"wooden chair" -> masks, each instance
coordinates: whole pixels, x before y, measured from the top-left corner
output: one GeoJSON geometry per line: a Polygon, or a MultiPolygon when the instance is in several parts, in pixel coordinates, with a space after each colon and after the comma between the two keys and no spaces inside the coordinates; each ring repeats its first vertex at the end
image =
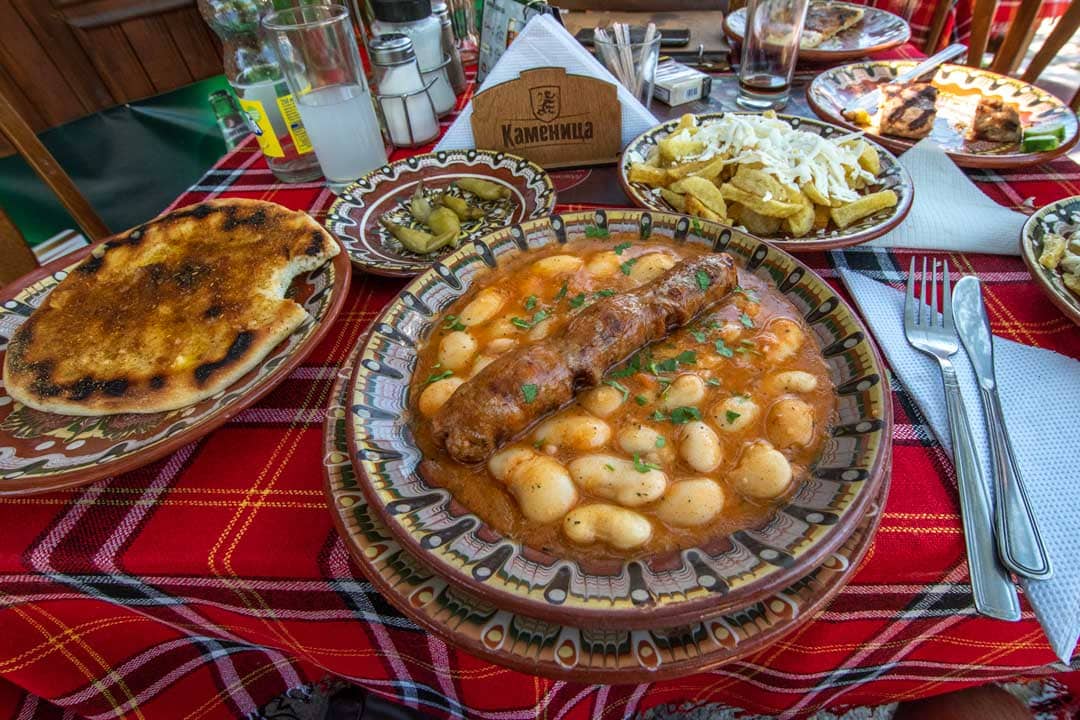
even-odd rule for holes
{"type": "Polygon", "coordinates": [[[36,256],[26,243],[22,235],[1,207],[0,209],[0,288],[36,268],[38,264],[36,256]]]}

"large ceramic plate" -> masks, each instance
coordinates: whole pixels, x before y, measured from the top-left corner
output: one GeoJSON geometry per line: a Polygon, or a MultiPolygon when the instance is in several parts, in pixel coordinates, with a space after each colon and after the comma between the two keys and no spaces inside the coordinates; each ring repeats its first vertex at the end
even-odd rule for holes
{"type": "MultiPolygon", "coordinates": [[[[877,147],[881,168],[879,183],[868,188],[868,192],[891,188],[899,196],[897,205],[870,215],[842,230],[815,231],[801,238],[795,238],[788,235],[763,237],[790,252],[825,250],[859,244],[885,234],[901,223],[911,208],[914,191],[910,176],[894,155],[883,148],[877,147]]],[[[668,136],[679,122],[675,119],[653,128],[634,139],[623,151],[619,165],[620,182],[626,194],[639,207],[667,212],[679,212],[647,185],[628,182],[630,165],[646,158],[658,141],[668,136]]],[[[850,134],[848,130],[820,121],[789,115],[778,115],[779,119],[798,129],[819,134],[825,137],[850,134]]],[[[724,117],[728,113],[704,113],[697,115],[699,122],[710,122],[724,117]]]]}
{"type": "MultiPolygon", "coordinates": [[[[331,262],[294,280],[287,295],[305,307],[311,317],[267,355],[259,365],[220,393],[186,408],[156,414],[124,414],[95,417],[83,417],[37,411],[15,402],[0,388],[0,495],[41,492],[80,485],[140,467],[208,433],[257,400],[276,385],[313,350],[344,305],[352,269],[345,252],[340,252],[331,262]]],[[[3,360],[8,338],[44,300],[55,286],[92,250],[88,247],[48,264],[0,291],[0,364],[3,360]]]]}
{"type": "Polygon", "coordinates": [[[1072,196],[1047,205],[1040,209],[1027,220],[1021,233],[1020,250],[1031,275],[1053,303],[1068,317],[1080,326],[1080,296],[1072,292],[1064,285],[1059,271],[1045,268],[1038,262],[1043,248],[1043,238],[1048,233],[1054,233],[1068,237],[1080,232],[1080,196],[1072,196]]]}
{"type": "MultiPolygon", "coordinates": [[[[896,15],[874,7],[854,5],[865,12],[860,22],[826,41],[815,48],[800,49],[797,59],[812,62],[839,62],[859,58],[904,44],[910,39],[911,32],[908,23],[896,15]]],[[[745,34],[746,22],[746,8],[742,7],[726,16],[723,25],[725,34],[740,44],[745,34]]],[[[848,3],[834,2],[833,5],[851,5],[848,3]]]]}
{"type": "Polygon", "coordinates": [[[377,318],[369,337],[362,345],[349,396],[350,452],[368,502],[398,542],[427,561],[437,575],[503,609],[562,624],[612,629],[660,627],[703,619],[765,598],[811,571],[846,541],[879,491],[891,451],[890,397],[882,365],[865,329],[849,307],[812,271],[778,248],[715,223],[702,222],[694,232],[687,216],[631,210],[593,211],[554,216],[503,229],[457,252],[411,283],[377,318]],[[825,356],[838,392],[836,422],[808,478],[785,504],[755,526],[684,551],[633,559],[603,573],[500,536],[442,489],[426,482],[416,470],[422,459],[410,431],[409,387],[419,345],[434,331],[439,314],[467,290],[477,276],[519,254],[597,234],[600,227],[615,237],[628,232],[641,238],[660,237],[729,252],[741,266],[774,283],[803,315],[825,356]]]}
{"type": "Polygon", "coordinates": [[[421,179],[427,188],[442,189],[461,177],[476,177],[501,185],[512,191],[509,200],[479,202],[486,215],[482,218],[461,223],[466,243],[507,225],[545,216],[552,211],[555,201],[555,188],[545,170],[526,159],[507,153],[484,150],[450,150],[417,155],[394,162],[371,172],[346,189],[328,211],[326,227],[343,242],[354,265],[374,274],[405,277],[414,276],[430,268],[435,260],[452,252],[450,248],[436,255],[420,256],[404,248],[378,221],[385,212],[392,221],[412,227],[420,227],[407,210],[407,204],[421,179]]]}
{"type": "MultiPolygon", "coordinates": [[[[932,79],[939,91],[936,120],[930,136],[959,166],[975,168],[1009,168],[1041,163],[1068,151],[1077,141],[1077,116],[1067,105],[1051,94],[1028,83],[984,70],[958,65],[942,65],[932,79]],[[1065,129],[1065,141],[1055,150],[1025,154],[1018,143],[1000,143],[967,138],[978,100],[984,95],[995,95],[1019,106],[1022,123],[1026,127],[1061,124],[1065,129]]],[[[877,123],[881,113],[875,113],[872,124],[867,128],[857,127],[842,116],[842,110],[858,96],[894,79],[900,73],[915,66],[915,61],[876,61],[850,64],[828,70],[816,76],[807,91],[807,99],[814,112],[824,119],[851,129],[865,130],[869,135],[894,152],[901,153],[913,145],[915,140],[880,135],[877,123]]]]}
{"type": "Polygon", "coordinates": [[[350,412],[348,380],[353,368],[351,359],[339,370],[332,390],[323,439],[323,463],[326,493],[334,521],[351,555],[380,593],[413,621],[476,656],[526,672],[571,681],[591,683],[646,682],[707,670],[764,648],[811,619],[838,592],[856,570],[878,524],[888,485],[886,481],[862,522],[844,544],[825,559],[824,563],[787,587],[759,601],[714,619],[652,630],[600,630],[578,625],[561,625],[502,610],[472,593],[458,590],[432,572],[424,561],[397,542],[377,513],[368,506],[348,454],[347,425],[350,412]]]}

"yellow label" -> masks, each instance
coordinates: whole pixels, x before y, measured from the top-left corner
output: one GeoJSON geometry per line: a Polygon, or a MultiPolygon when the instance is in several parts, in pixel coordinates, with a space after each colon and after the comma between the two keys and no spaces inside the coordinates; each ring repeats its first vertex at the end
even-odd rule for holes
{"type": "Polygon", "coordinates": [[[266,156],[276,158],[284,157],[285,153],[278,139],[261,101],[239,98],[239,102],[246,116],[250,128],[255,135],[262,151],[266,156]]]}
{"type": "Polygon", "coordinates": [[[309,137],[303,125],[294,99],[291,93],[278,98],[277,102],[294,143],[298,153],[305,154],[313,150],[309,137]]]}

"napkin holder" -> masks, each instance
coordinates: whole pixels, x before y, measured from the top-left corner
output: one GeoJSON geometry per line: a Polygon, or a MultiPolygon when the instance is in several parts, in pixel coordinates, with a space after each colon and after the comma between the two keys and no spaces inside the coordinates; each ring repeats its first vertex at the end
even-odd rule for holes
{"type": "Polygon", "coordinates": [[[471,124],[476,147],[501,151],[522,156],[545,168],[560,168],[613,163],[617,161],[621,146],[621,107],[614,84],[595,78],[569,74],[561,67],[543,67],[524,71],[516,78],[484,90],[473,97],[471,124]]]}

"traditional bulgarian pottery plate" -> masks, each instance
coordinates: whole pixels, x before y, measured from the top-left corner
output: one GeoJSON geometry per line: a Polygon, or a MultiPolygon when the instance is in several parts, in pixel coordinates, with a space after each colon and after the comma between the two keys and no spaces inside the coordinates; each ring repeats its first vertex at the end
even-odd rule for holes
{"type": "Polygon", "coordinates": [[[850,538],[881,489],[891,453],[891,400],[881,360],[860,320],[820,277],[779,248],[721,225],[674,214],[636,210],[594,211],[558,215],[508,227],[462,248],[410,284],[376,319],[369,335],[361,345],[347,399],[349,455],[358,472],[358,484],[374,516],[383,523],[394,540],[457,590],[472,593],[499,609],[562,625],[619,630],[667,627],[709,619],[769,597],[818,567],[850,538]],[[774,285],[804,318],[823,356],[837,393],[837,413],[817,460],[787,500],[746,528],[687,549],[604,563],[591,563],[555,556],[496,532],[443,489],[428,482],[418,471],[422,458],[411,429],[410,383],[420,344],[435,331],[436,318],[485,273],[523,254],[581,239],[613,236],[692,244],[732,255],[737,265],[774,285]]]}
{"type": "MultiPolygon", "coordinates": [[[[212,431],[272,389],[314,349],[344,305],[351,276],[351,267],[344,251],[320,268],[296,277],[286,295],[303,306],[310,316],[298,329],[271,351],[261,363],[221,393],[182,409],[152,414],[120,414],[91,417],[42,412],[16,402],[0,388],[0,495],[43,492],[82,485],[143,466],[212,431]]],[[[0,365],[10,336],[82,259],[89,255],[95,245],[57,259],[0,290],[0,365]]]]}
{"type": "MultiPolygon", "coordinates": [[[[803,237],[793,237],[789,235],[763,236],[763,239],[790,252],[828,250],[863,243],[885,234],[900,224],[910,210],[915,190],[910,176],[894,155],[882,147],[876,147],[881,167],[877,184],[867,187],[867,193],[891,188],[898,196],[897,204],[868,216],[843,229],[815,231],[803,237]]],[[[619,162],[619,179],[624,191],[634,204],[643,208],[665,212],[678,212],[657,191],[642,183],[630,183],[629,178],[630,166],[646,159],[658,142],[672,133],[680,120],[675,119],[650,129],[630,142],[623,152],[619,162]]],[[[821,121],[790,115],[776,116],[796,129],[817,133],[825,137],[838,137],[851,134],[849,130],[821,121]]],[[[720,119],[730,113],[704,113],[696,115],[699,123],[706,123],[720,119]]]]}
{"type": "MultiPolygon", "coordinates": [[[[937,116],[929,137],[961,167],[978,168],[1011,168],[1043,163],[1068,151],[1077,141],[1078,127],[1076,114],[1057,97],[1031,84],[985,70],[959,65],[946,64],[940,67],[931,82],[938,89],[937,116]],[[977,103],[982,96],[999,96],[1006,102],[1018,105],[1023,127],[1060,125],[1064,130],[1064,139],[1056,149],[1040,152],[1024,152],[1020,144],[969,138],[977,103]]],[[[825,71],[815,77],[807,91],[808,104],[821,118],[853,130],[860,130],[894,152],[901,153],[913,146],[917,140],[880,134],[878,127],[880,113],[875,113],[868,127],[857,126],[843,117],[842,110],[859,96],[895,79],[897,75],[917,65],[915,61],[874,61],[845,65],[825,71]]]]}
{"type": "Polygon", "coordinates": [[[547,173],[534,163],[512,154],[485,150],[449,150],[422,154],[396,161],[371,172],[346,189],[328,211],[325,225],[344,245],[354,265],[373,274],[403,277],[414,276],[430,268],[434,261],[452,252],[452,248],[430,255],[420,255],[407,250],[379,221],[380,217],[414,228],[422,227],[408,211],[409,200],[421,181],[428,191],[448,190],[451,194],[464,195],[460,190],[449,186],[461,178],[477,178],[503,186],[510,191],[510,198],[486,201],[465,193],[465,198],[485,212],[482,218],[462,221],[462,242],[469,242],[507,225],[549,215],[555,205],[555,189],[547,173]]]}
{"type": "Polygon", "coordinates": [[[422,559],[400,544],[368,504],[351,461],[347,432],[350,415],[349,381],[356,355],[340,368],[334,382],[323,435],[323,465],[327,497],[334,522],[353,559],[380,593],[414,622],[468,652],[492,662],[532,674],[570,681],[593,683],[647,682],[708,670],[763,649],[810,619],[840,591],[857,569],[872,540],[888,490],[887,477],[853,534],[819,566],[778,592],[716,618],[652,630],[602,629],[554,623],[501,609],[473,593],[459,590],[435,574],[422,559]]]}
{"type": "Polygon", "coordinates": [[[1050,300],[1069,318],[1080,326],[1080,296],[1065,286],[1060,269],[1051,269],[1042,265],[1039,261],[1043,251],[1045,235],[1052,233],[1067,237],[1080,237],[1080,196],[1073,196],[1049,204],[1040,209],[1027,220],[1021,234],[1020,251],[1031,275],[1050,300]]]}
{"type": "MultiPolygon", "coordinates": [[[[840,62],[859,58],[905,44],[910,38],[911,32],[908,23],[896,15],[874,7],[859,5],[852,5],[859,10],[864,11],[862,19],[851,27],[826,40],[814,48],[799,48],[798,61],[819,62],[840,62]]],[[[727,15],[723,24],[725,35],[740,44],[745,34],[747,8],[743,7],[727,15]]],[[[846,6],[850,3],[830,2],[831,6],[846,6]]]]}

